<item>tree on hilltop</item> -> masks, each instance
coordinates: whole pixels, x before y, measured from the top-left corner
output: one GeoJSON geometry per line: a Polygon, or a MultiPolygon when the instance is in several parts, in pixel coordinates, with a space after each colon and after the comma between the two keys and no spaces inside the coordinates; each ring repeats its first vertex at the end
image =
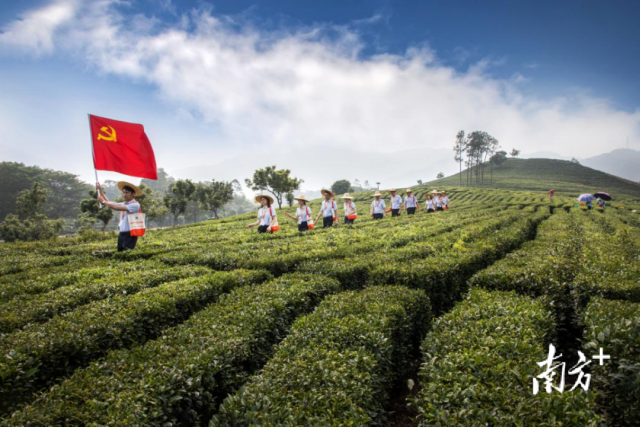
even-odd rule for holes
{"type": "Polygon", "coordinates": [[[465,133],[461,129],[456,136],[456,141],[453,148],[455,153],[454,160],[459,163],[459,168],[460,186],[462,186],[462,182],[461,180],[463,153],[466,151],[468,142],[465,138],[465,133]]]}

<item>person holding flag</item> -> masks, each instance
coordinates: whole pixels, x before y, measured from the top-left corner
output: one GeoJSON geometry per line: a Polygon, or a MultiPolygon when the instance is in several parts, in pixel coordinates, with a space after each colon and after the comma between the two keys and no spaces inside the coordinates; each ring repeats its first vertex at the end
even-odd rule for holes
{"type": "Polygon", "coordinates": [[[412,194],[412,190],[413,189],[409,188],[406,191],[406,196],[404,200],[404,206],[405,212],[410,215],[411,215],[415,214],[417,207],[418,209],[418,205],[417,198],[413,195],[412,194]]]}
{"type": "Polygon", "coordinates": [[[402,204],[402,200],[401,196],[396,194],[396,190],[397,189],[393,188],[389,190],[390,194],[390,209],[392,213],[392,217],[400,216],[400,209],[402,204]]]}
{"type": "Polygon", "coordinates": [[[98,201],[113,210],[120,212],[118,228],[119,232],[117,247],[117,251],[131,250],[135,248],[137,241],[137,236],[132,236],[129,221],[129,214],[140,212],[140,203],[135,200],[135,197],[143,194],[141,190],[135,185],[125,181],[121,181],[116,184],[123,195],[124,203],[118,203],[110,201],[105,194],[103,188],[99,182],[96,186],[98,193],[98,201]]]}
{"type": "Polygon", "coordinates": [[[116,172],[131,176],[157,180],[157,171],[155,157],[151,144],[141,124],[129,123],[92,115],[88,115],[98,198],[99,202],[120,213],[118,245],[118,251],[130,250],[135,248],[137,241],[137,237],[144,234],[144,215],[139,216],[134,224],[133,231],[129,215],[140,212],[140,204],[135,200],[135,196],[142,196],[142,191],[135,185],[125,181],[121,181],[117,184],[123,196],[124,203],[111,202],[106,196],[98,179],[97,169],[116,172]]]}
{"type": "Polygon", "coordinates": [[[321,191],[325,198],[321,205],[321,209],[316,218],[316,223],[322,214],[323,218],[323,226],[324,228],[333,226],[335,220],[335,225],[338,225],[338,222],[336,221],[338,212],[336,203],[334,199],[335,195],[331,190],[323,189],[321,191]]]}

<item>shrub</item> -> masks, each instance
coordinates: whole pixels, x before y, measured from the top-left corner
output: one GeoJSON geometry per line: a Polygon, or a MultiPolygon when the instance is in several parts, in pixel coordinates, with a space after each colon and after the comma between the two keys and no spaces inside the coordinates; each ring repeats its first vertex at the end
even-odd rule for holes
{"type": "Polygon", "coordinates": [[[180,322],[199,309],[235,287],[265,281],[270,275],[265,272],[236,271],[231,273],[219,273],[167,283],[155,288],[147,289],[133,296],[121,295],[87,305],[65,315],[56,317],[48,322],[18,333],[7,335],[0,346],[0,354],[6,355],[0,363],[0,411],[5,412],[16,404],[25,400],[35,391],[54,381],[59,376],[67,374],[104,354],[109,350],[133,345],[155,337],[165,328],[180,322]]]}
{"type": "Polygon", "coordinates": [[[349,291],[329,298],[321,304],[315,312],[297,321],[290,336],[285,339],[264,369],[234,395],[227,398],[220,408],[219,415],[212,419],[210,426],[283,425],[358,425],[383,424],[385,420],[384,405],[388,401],[390,388],[405,374],[419,341],[430,320],[429,301],[423,292],[402,287],[372,287],[360,292],[349,291]]]}
{"type": "Polygon", "coordinates": [[[16,426],[73,424],[84,425],[155,425],[198,424],[215,409],[224,396],[238,388],[252,372],[262,366],[271,354],[273,345],[284,337],[295,317],[310,311],[327,294],[339,291],[339,282],[321,276],[287,275],[267,284],[236,289],[180,325],[165,331],[159,339],[131,349],[111,351],[104,361],[98,361],[83,369],[79,369],[64,383],[52,387],[49,392],[41,395],[30,405],[12,414],[3,424],[16,426]]]}
{"type": "Polygon", "coordinates": [[[618,426],[640,426],[640,304],[622,301],[608,301],[602,298],[593,297],[584,314],[585,331],[584,348],[585,354],[598,354],[601,347],[604,354],[610,355],[610,359],[603,361],[603,365],[594,360],[590,366],[592,374],[592,384],[596,391],[598,408],[604,415],[609,425],[618,426]]]}
{"type": "Polygon", "coordinates": [[[423,342],[424,363],[420,371],[422,389],[416,398],[411,399],[411,404],[418,410],[420,425],[462,426],[469,425],[521,426],[525,425],[548,426],[595,426],[598,422],[593,407],[593,393],[581,391],[547,394],[543,390],[535,396],[532,391],[532,379],[540,373],[536,362],[546,360],[545,346],[554,338],[554,324],[552,315],[544,307],[544,303],[514,293],[494,292],[472,289],[468,297],[447,314],[435,322],[432,330],[423,342]]]}

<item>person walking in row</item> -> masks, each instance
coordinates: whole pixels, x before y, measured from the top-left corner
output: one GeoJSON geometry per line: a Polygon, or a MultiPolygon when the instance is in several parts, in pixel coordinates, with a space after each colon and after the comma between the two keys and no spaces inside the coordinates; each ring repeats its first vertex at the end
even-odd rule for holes
{"type": "MultiPolygon", "coordinates": [[[[338,212],[336,203],[334,199],[335,195],[331,190],[323,189],[320,192],[324,195],[325,199],[322,203],[320,212],[316,218],[316,223],[321,215],[323,216],[323,228],[334,226],[334,222],[337,218],[338,212]]],[[[336,221],[335,223],[337,226],[338,224],[336,221]]]]}
{"type": "Polygon", "coordinates": [[[285,212],[285,215],[297,221],[298,225],[298,231],[302,232],[309,230],[309,223],[312,219],[311,209],[306,205],[309,201],[303,195],[299,195],[301,196],[293,199],[298,201],[299,205],[294,216],[287,212],[285,212]]]}
{"type": "Polygon", "coordinates": [[[446,191],[442,191],[441,194],[442,203],[443,207],[443,210],[447,210],[449,206],[449,199],[446,193],[446,191]]]}
{"type": "Polygon", "coordinates": [[[258,233],[272,232],[277,223],[277,214],[272,206],[274,200],[271,196],[264,194],[260,194],[255,197],[255,202],[261,204],[261,207],[258,211],[258,219],[255,223],[247,224],[247,229],[258,225],[258,233]]]}
{"type": "Polygon", "coordinates": [[[409,187],[406,191],[406,196],[404,200],[404,206],[405,210],[408,215],[412,215],[415,214],[417,207],[418,209],[418,204],[417,199],[413,194],[412,196],[412,191],[409,187]]]}
{"type": "Polygon", "coordinates": [[[396,190],[397,189],[393,188],[389,190],[390,194],[390,207],[392,215],[392,217],[400,216],[400,211],[402,203],[402,198],[401,196],[396,194],[396,190]]]}
{"type": "Polygon", "coordinates": [[[105,194],[103,188],[100,183],[95,184],[98,191],[98,202],[103,204],[113,210],[120,212],[120,217],[118,225],[119,232],[117,246],[117,251],[131,250],[135,248],[137,241],[137,236],[131,236],[131,231],[129,223],[129,214],[140,212],[140,203],[134,199],[137,196],[142,196],[142,192],[136,185],[123,181],[117,183],[118,188],[122,193],[124,203],[119,203],[110,201],[105,194]]]}
{"type": "Polygon", "coordinates": [[[426,200],[425,204],[426,212],[429,213],[435,212],[435,207],[434,200],[432,194],[428,194],[430,193],[426,194],[426,200]]]}
{"type": "Polygon", "coordinates": [[[379,190],[374,193],[375,199],[371,205],[371,216],[375,219],[381,219],[385,217],[385,202],[381,198],[381,194],[379,190]]]}
{"type": "Polygon", "coordinates": [[[345,211],[344,222],[346,224],[353,224],[356,218],[357,214],[355,203],[352,201],[352,197],[347,192],[341,197],[345,200],[344,205],[344,213],[345,211]]]}

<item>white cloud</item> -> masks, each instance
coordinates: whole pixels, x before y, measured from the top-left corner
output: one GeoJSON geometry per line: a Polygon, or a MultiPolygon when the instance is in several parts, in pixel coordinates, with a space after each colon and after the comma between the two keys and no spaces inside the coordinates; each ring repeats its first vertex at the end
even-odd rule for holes
{"type": "MultiPolygon", "coordinates": [[[[551,100],[536,99],[521,93],[517,85],[528,80],[519,73],[504,81],[487,75],[489,68],[505,63],[505,59],[483,59],[462,73],[439,62],[436,54],[426,46],[410,48],[404,55],[379,55],[363,60],[361,40],[355,30],[344,27],[320,26],[280,32],[264,32],[245,22],[212,14],[210,10],[196,10],[178,18],[174,27],[143,16],[130,17],[119,13],[119,2],[103,0],[76,5],[71,1],[58,1],[11,24],[0,38],[1,43],[18,45],[37,52],[50,52],[54,49],[80,56],[98,71],[147,82],[157,87],[162,99],[168,102],[184,117],[195,117],[215,126],[216,140],[239,151],[258,146],[274,153],[307,148],[310,158],[330,154],[328,162],[346,146],[349,150],[383,152],[421,147],[450,148],[458,131],[486,130],[500,140],[504,147],[531,152],[546,150],[586,157],[612,149],[611,141],[624,141],[627,134],[637,139],[640,128],[640,111],[630,113],[617,110],[606,101],[577,91],[551,100]],[[31,39],[26,34],[51,10],[58,11],[31,39]]],[[[427,165],[429,159],[414,159],[427,165]]]]}
{"type": "Polygon", "coordinates": [[[0,44],[24,48],[35,54],[49,53],[54,49],[53,38],[56,32],[63,26],[74,18],[76,9],[78,5],[78,0],[58,0],[42,8],[26,13],[19,19],[13,22],[9,25],[1,29],[0,36],[0,44]]]}

